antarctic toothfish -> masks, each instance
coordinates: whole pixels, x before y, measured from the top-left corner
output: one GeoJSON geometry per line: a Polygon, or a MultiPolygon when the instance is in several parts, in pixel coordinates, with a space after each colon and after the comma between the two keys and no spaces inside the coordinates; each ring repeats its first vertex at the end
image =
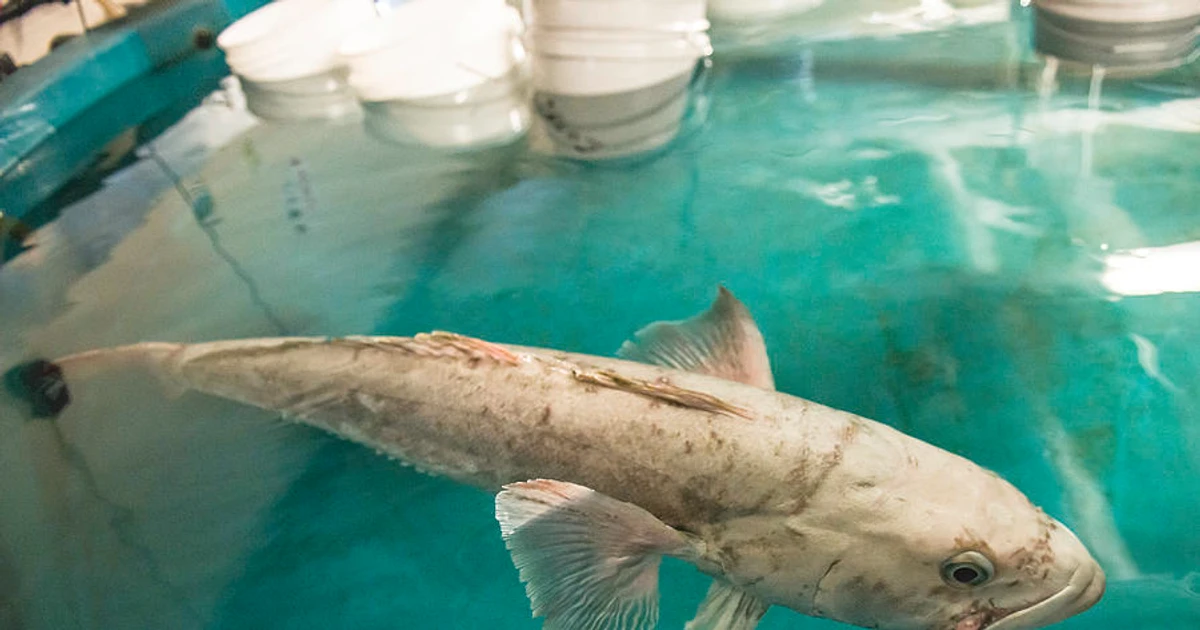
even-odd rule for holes
{"type": "Polygon", "coordinates": [[[1014,630],[1047,626],[1091,607],[1104,593],[1105,575],[1077,538],[1006,481],[973,463],[876,422],[775,391],[762,336],[745,307],[723,288],[709,310],[686,321],[653,323],[620,349],[622,360],[501,344],[440,332],[408,337],[286,338],[188,344],[148,343],[86,352],[59,360],[67,380],[122,362],[144,363],[174,387],[204,392],[278,412],[386,453],[425,471],[498,492],[494,512],[536,614],[549,629],[645,629],[658,623],[658,568],[663,555],[683,559],[715,579],[689,630],[752,630],[771,605],[866,627],[893,630],[1014,630]]]}

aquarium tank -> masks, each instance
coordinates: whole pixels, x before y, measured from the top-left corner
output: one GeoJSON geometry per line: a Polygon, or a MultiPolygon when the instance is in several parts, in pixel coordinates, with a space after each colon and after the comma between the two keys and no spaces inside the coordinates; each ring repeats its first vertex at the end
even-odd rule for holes
{"type": "MultiPolygon", "coordinates": [[[[1078,536],[1108,576],[1103,599],[1054,628],[1185,630],[1200,628],[1200,68],[1196,62],[1200,8],[1190,0],[640,0],[163,0],[86,9],[82,28],[72,6],[11,0],[3,5],[0,44],[52,9],[76,22],[40,59],[10,56],[0,88],[0,371],[0,629],[540,629],[496,518],[494,493],[436,475],[273,411],[194,391],[181,392],[126,365],[63,384],[54,361],[77,352],[141,342],[202,342],[277,337],[399,336],[444,331],[492,342],[610,358],[650,322],[684,320],[705,310],[724,286],[754,315],[777,391],[877,421],[999,474],[1078,536]]],[[[712,580],[682,559],[662,563],[658,628],[685,628],[712,580]]],[[[851,626],[773,605],[756,627],[834,630],[851,626]]]]}

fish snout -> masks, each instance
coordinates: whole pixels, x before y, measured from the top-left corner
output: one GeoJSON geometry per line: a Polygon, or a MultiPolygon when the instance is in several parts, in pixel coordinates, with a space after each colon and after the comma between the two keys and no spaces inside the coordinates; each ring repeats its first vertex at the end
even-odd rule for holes
{"type": "Polygon", "coordinates": [[[1106,589],[1106,575],[1100,566],[1093,561],[1091,564],[1090,576],[1086,585],[1075,601],[1074,609],[1068,616],[1081,613],[1098,603],[1104,594],[1106,589]]]}
{"type": "Polygon", "coordinates": [[[1043,543],[1047,549],[1047,564],[1038,569],[1038,573],[1045,569],[1045,577],[1032,584],[1035,589],[1039,583],[1044,585],[1041,596],[1026,603],[987,609],[961,619],[953,626],[953,630],[1031,630],[1055,624],[1089,609],[1100,600],[1106,590],[1106,577],[1103,570],[1080,540],[1062,523],[1052,521],[1049,538],[1043,543]]]}
{"type": "Polygon", "coordinates": [[[1012,613],[985,627],[980,630],[1029,630],[1055,624],[1089,609],[1100,600],[1106,590],[1106,577],[1101,567],[1089,556],[1075,570],[1071,575],[1066,586],[1046,599],[1012,613]]]}

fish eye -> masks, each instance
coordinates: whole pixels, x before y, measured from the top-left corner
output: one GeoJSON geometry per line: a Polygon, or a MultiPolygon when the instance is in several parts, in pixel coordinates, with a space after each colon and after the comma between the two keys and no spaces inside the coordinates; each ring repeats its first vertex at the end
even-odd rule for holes
{"type": "Polygon", "coordinates": [[[945,561],[942,565],[941,574],[944,581],[952,586],[963,587],[979,586],[991,580],[994,574],[994,568],[992,562],[984,555],[975,551],[967,551],[958,554],[945,561]]]}

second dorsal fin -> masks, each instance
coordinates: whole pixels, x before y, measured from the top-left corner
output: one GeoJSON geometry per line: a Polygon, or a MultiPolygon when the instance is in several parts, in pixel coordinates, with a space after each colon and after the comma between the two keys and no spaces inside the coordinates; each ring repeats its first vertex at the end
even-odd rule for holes
{"type": "Polygon", "coordinates": [[[634,339],[623,344],[617,354],[622,358],[715,376],[767,389],[774,389],[774,381],[762,335],[746,307],[722,285],[717,297],[708,310],[687,320],[672,322],[655,322],[637,332],[634,339]]]}

